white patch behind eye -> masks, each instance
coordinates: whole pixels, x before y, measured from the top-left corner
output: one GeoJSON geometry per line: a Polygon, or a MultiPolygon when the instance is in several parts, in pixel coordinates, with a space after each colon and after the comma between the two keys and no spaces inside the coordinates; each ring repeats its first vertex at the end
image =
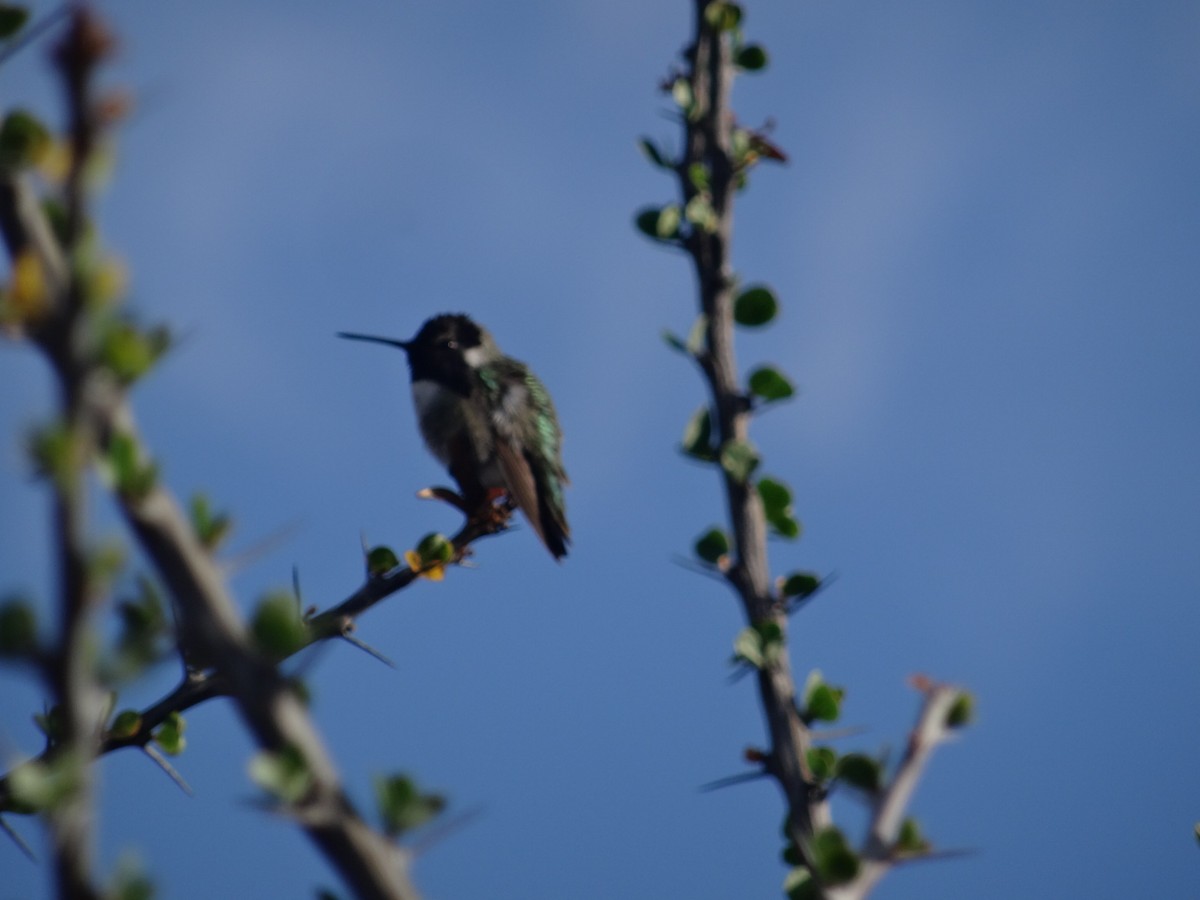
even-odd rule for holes
{"type": "Polygon", "coordinates": [[[463,353],[464,359],[471,368],[476,369],[480,367],[487,361],[485,352],[483,346],[476,346],[466,349],[463,353]]]}

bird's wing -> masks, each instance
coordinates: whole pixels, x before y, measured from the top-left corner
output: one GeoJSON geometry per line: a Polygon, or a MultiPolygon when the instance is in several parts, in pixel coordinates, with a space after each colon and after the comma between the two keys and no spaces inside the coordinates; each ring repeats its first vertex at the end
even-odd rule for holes
{"type": "Polygon", "coordinates": [[[536,480],[531,466],[518,445],[514,442],[502,437],[497,443],[497,456],[506,485],[511,496],[544,543],[546,539],[541,518],[536,480]]]}

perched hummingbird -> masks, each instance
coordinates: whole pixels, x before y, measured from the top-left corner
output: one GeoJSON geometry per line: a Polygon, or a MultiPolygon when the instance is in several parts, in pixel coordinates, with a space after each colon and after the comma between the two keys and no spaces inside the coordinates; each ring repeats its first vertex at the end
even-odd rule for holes
{"type": "Polygon", "coordinates": [[[468,510],[482,510],[493,500],[497,489],[507,493],[527,518],[544,545],[557,560],[566,555],[570,535],[565,513],[564,488],[568,481],[561,459],[562,436],[549,393],[524,363],[503,355],[488,332],[464,314],[442,314],[429,319],[409,341],[352,333],[339,333],[339,337],[385,344],[403,349],[408,357],[413,398],[422,435],[431,453],[444,465],[457,482],[468,510]]]}

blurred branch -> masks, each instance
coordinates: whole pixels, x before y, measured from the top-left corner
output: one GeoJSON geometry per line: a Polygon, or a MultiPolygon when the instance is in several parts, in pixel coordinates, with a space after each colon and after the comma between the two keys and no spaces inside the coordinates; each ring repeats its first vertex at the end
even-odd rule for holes
{"type": "MultiPolygon", "coordinates": [[[[218,566],[167,488],[157,482],[148,450],[139,435],[123,384],[85,337],[93,312],[85,302],[84,267],[76,248],[88,228],[85,170],[96,142],[97,113],[91,93],[92,76],[114,43],[100,19],[82,6],[74,6],[67,34],[53,55],[65,86],[71,163],[63,185],[64,217],[56,237],[36,196],[14,164],[0,173],[0,229],[14,262],[34,254],[39,306],[21,324],[55,369],[60,389],[67,462],[50,475],[55,487],[55,522],[61,579],[62,635],[48,668],[63,719],[61,734],[51,733],[44,758],[71,762],[74,781],[65,798],[47,806],[61,897],[98,897],[90,881],[92,819],[90,782],[94,755],[124,746],[148,747],[155,726],[173,713],[222,693],[234,699],[245,725],[265,751],[297,755],[307,774],[306,790],[286,807],[359,897],[398,900],[417,896],[406,874],[407,854],[361,819],[343,789],[331,757],[287,679],[250,644],[218,566]],[[132,735],[103,739],[106,712],[87,647],[88,617],[94,598],[85,543],[84,473],[88,462],[99,456],[124,459],[129,477],[110,486],[122,515],[174,600],[179,648],[188,661],[188,676],[171,694],[149,707],[132,735]]],[[[12,797],[11,777],[0,782],[0,796],[12,797]]],[[[352,604],[346,615],[368,604],[352,604]]]]}
{"type": "Polygon", "coordinates": [[[918,783],[934,750],[953,736],[956,727],[952,722],[951,711],[964,695],[960,689],[947,685],[933,684],[920,677],[915,682],[926,696],[909,739],[904,756],[888,785],[875,800],[866,843],[861,855],[862,863],[858,876],[848,883],[825,889],[828,900],[863,900],[879,880],[896,864],[913,860],[961,855],[952,852],[933,853],[926,849],[917,855],[904,856],[898,850],[902,827],[918,783]]]}
{"type": "MultiPolygon", "coordinates": [[[[42,666],[59,714],[48,735],[60,772],[71,787],[45,809],[53,850],[58,897],[64,898],[100,897],[90,877],[94,850],[93,767],[106,712],[105,696],[96,680],[90,649],[92,638],[91,617],[102,596],[87,548],[86,468],[96,436],[89,412],[93,374],[69,352],[79,328],[73,313],[83,289],[77,268],[63,263],[77,253],[81,228],[67,229],[58,245],[29,188],[14,177],[6,177],[0,201],[13,203],[0,214],[0,223],[15,263],[26,251],[35,254],[50,314],[42,331],[43,346],[61,350],[49,358],[57,377],[62,451],[52,476],[54,539],[59,587],[59,619],[61,628],[58,642],[42,666]]],[[[66,181],[80,185],[94,139],[94,123],[90,115],[92,76],[105,54],[104,32],[93,17],[78,9],[53,55],[66,87],[68,107],[73,111],[68,133],[74,149],[66,181]]],[[[85,215],[86,196],[79,190],[73,198],[74,216],[81,221],[85,215]]]]}

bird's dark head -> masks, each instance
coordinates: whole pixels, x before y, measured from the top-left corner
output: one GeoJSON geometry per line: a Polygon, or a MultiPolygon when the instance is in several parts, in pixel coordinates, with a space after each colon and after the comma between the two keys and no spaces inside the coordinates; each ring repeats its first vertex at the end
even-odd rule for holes
{"type": "Polygon", "coordinates": [[[380,343],[404,349],[408,356],[412,381],[432,381],[448,387],[465,396],[470,392],[470,372],[499,356],[499,351],[489,333],[464,314],[441,314],[427,320],[412,339],[407,341],[354,333],[338,333],[343,338],[380,343]]]}

